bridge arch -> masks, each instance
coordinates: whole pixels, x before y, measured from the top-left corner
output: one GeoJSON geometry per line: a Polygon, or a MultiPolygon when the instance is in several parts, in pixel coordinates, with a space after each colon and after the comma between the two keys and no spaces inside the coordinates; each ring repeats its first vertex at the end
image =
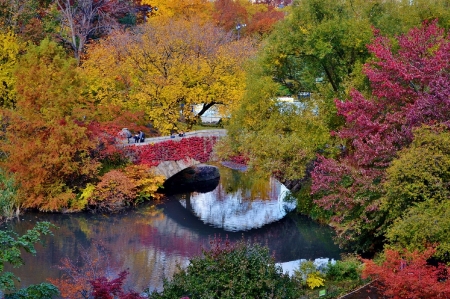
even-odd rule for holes
{"type": "Polygon", "coordinates": [[[202,163],[198,161],[191,158],[175,161],[161,161],[161,163],[157,166],[151,167],[150,170],[155,174],[161,176],[163,176],[166,180],[185,169],[193,166],[201,164],[202,163]]]}

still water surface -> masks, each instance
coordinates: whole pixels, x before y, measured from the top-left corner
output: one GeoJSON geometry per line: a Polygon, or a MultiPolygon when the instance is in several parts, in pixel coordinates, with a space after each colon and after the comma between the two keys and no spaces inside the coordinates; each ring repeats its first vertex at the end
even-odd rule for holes
{"type": "Polygon", "coordinates": [[[24,255],[25,266],[11,270],[22,279],[21,286],[42,282],[49,278],[60,278],[62,273],[55,267],[60,263],[62,258],[68,257],[74,261],[79,260],[84,247],[89,250],[94,241],[101,241],[110,252],[110,267],[116,272],[127,268],[130,273],[127,285],[138,291],[148,288],[161,290],[163,277],[172,277],[178,263],[185,264],[190,257],[201,254],[201,248],[208,248],[210,239],[216,236],[227,237],[231,240],[248,239],[267,245],[274,254],[277,262],[282,263],[304,259],[314,260],[322,258],[339,259],[340,250],[332,241],[332,232],[328,227],[320,225],[304,217],[289,213],[296,205],[285,196],[289,193],[284,186],[274,180],[256,179],[247,173],[220,167],[220,180],[211,192],[187,192],[168,196],[160,203],[156,205],[148,203],[123,213],[114,215],[78,214],[53,214],[29,213],[9,223],[0,229],[10,228],[20,234],[33,227],[36,221],[48,221],[58,226],[53,237],[44,237],[44,246],[37,245],[37,256],[24,255]]]}

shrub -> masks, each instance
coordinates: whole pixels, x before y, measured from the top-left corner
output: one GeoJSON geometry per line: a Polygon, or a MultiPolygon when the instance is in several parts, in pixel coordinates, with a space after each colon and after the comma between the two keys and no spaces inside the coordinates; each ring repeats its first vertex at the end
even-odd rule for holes
{"type": "Polygon", "coordinates": [[[323,286],[325,281],[320,272],[317,268],[313,261],[302,261],[304,262],[300,262],[298,269],[294,269],[294,278],[295,276],[298,281],[300,281],[302,286],[307,286],[311,289],[313,289],[317,287],[323,286]]]}
{"type": "Polygon", "coordinates": [[[112,170],[104,175],[94,191],[92,196],[88,202],[92,209],[103,212],[115,212],[122,209],[127,205],[136,197],[136,193],[133,182],[122,172],[118,170],[112,170]]]}
{"type": "Polygon", "coordinates": [[[243,240],[232,245],[228,240],[223,241],[219,238],[215,238],[211,242],[211,250],[203,250],[203,255],[192,259],[186,269],[179,269],[171,281],[165,280],[163,293],[154,292],[148,295],[153,299],[176,298],[187,296],[193,298],[300,298],[298,283],[287,274],[283,274],[281,267],[276,265],[268,249],[257,244],[252,244],[243,240]]]}
{"type": "Polygon", "coordinates": [[[357,259],[353,257],[347,257],[340,261],[336,261],[335,263],[328,263],[325,270],[325,274],[328,281],[329,280],[338,282],[345,281],[352,281],[359,280],[361,275],[362,267],[362,263],[357,259]]]}
{"type": "Polygon", "coordinates": [[[15,209],[18,208],[16,200],[17,196],[17,187],[15,181],[13,177],[8,175],[4,170],[0,169],[0,223],[7,219],[14,217],[15,209]]]}

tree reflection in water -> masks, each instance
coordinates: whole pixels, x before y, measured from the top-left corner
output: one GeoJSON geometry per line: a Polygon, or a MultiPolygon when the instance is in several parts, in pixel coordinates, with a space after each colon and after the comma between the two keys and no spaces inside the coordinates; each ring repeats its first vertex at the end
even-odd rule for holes
{"type": "MultiPolygon", "coordinates": [[[[116,215],[80,214],[44,214],[31,212],[6,225],[21,234],[32,227],[36,221],[48,221],[59,227],[55,232],[55,236],[43,238],[45,247],[37,246],[37,256],[24,255],[25,266],[17,269],[8,269],[22,278],[21,286],[43,282],[49,277],[58,278],[63,274],[55,267],[64,256],[75,260],[79,259],[81,246],[88,249],[94,240],[101,241],[111,254],[110,266],[118,271],[128,269],[130,273],[125,285],[136,290],[142,290],[147,287],[161,289],[163,277],[171,277],[175,270],[177,263],[185,264],[190,257],[201,254],[201,247],[208,248],[210,238],[216,235],[227,236],[232,241],[245,238],[267,245],[273,253],[277,262],[285,262],[302,259],[330,258],[339,259],[340,250],[332,243],[332,229],[313,222],[305,217],[290,214],[279,220],[255,229],[243,231],[229,231],[206,224],[192,212],[182,206],[178,199],[190,197],[191,206],[200,205],[195,197],[202,194],[206,197],[208,193],[191,192],[183,195],[170,196],[157,205],[147,203],[137,208],[116,215]]],[[[267,186],[262,188],[262,180],[256,179],[252,183],[239,181],[241,173],[221,169],[221,180],[213,194],[218,194],[217,205],[227,201],[227,196],[231,196],[235,202],[228,208],[238,215],[244,215],[253,208],[264,209],[261,204],[275,202],[272,209],[280,209],[278,202],[282,189],[272,190],[270,181],[266,181],[267,186]],[[238,204],[239,200],[248,201],[241,208],[238,204]],[[232,185],[233,180],[238,186],[232,185]]],[[[252,218],[259,219],[257,214],[247,214],[244,219],[249,223],[252,218]]]]}

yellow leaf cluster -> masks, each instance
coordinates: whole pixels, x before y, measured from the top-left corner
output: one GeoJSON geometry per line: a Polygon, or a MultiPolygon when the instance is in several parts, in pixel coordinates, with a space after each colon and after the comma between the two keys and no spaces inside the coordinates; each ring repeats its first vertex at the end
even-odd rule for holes
{"type": "Polygon", "coordinates": [[[313,272],[315,273],[310,273],[307,278],[306,282],[309,288],[313,289],[319,287],[324,286],[324,278],[321,277],[319,272],[313,272]]]}
{"type": "Polygon", "coordinates": [[[24,43],[20,42],[14,33],[10,31],[6,32],[0,32],[0,107],[9,108],[13,108],[15,101],[15,97],[16,97],[14,88],[16,80],[15,76],[13,74],[15,69],[17,65],[18,60],[20,51],[24,49],[25,45],[24,43]]]}

